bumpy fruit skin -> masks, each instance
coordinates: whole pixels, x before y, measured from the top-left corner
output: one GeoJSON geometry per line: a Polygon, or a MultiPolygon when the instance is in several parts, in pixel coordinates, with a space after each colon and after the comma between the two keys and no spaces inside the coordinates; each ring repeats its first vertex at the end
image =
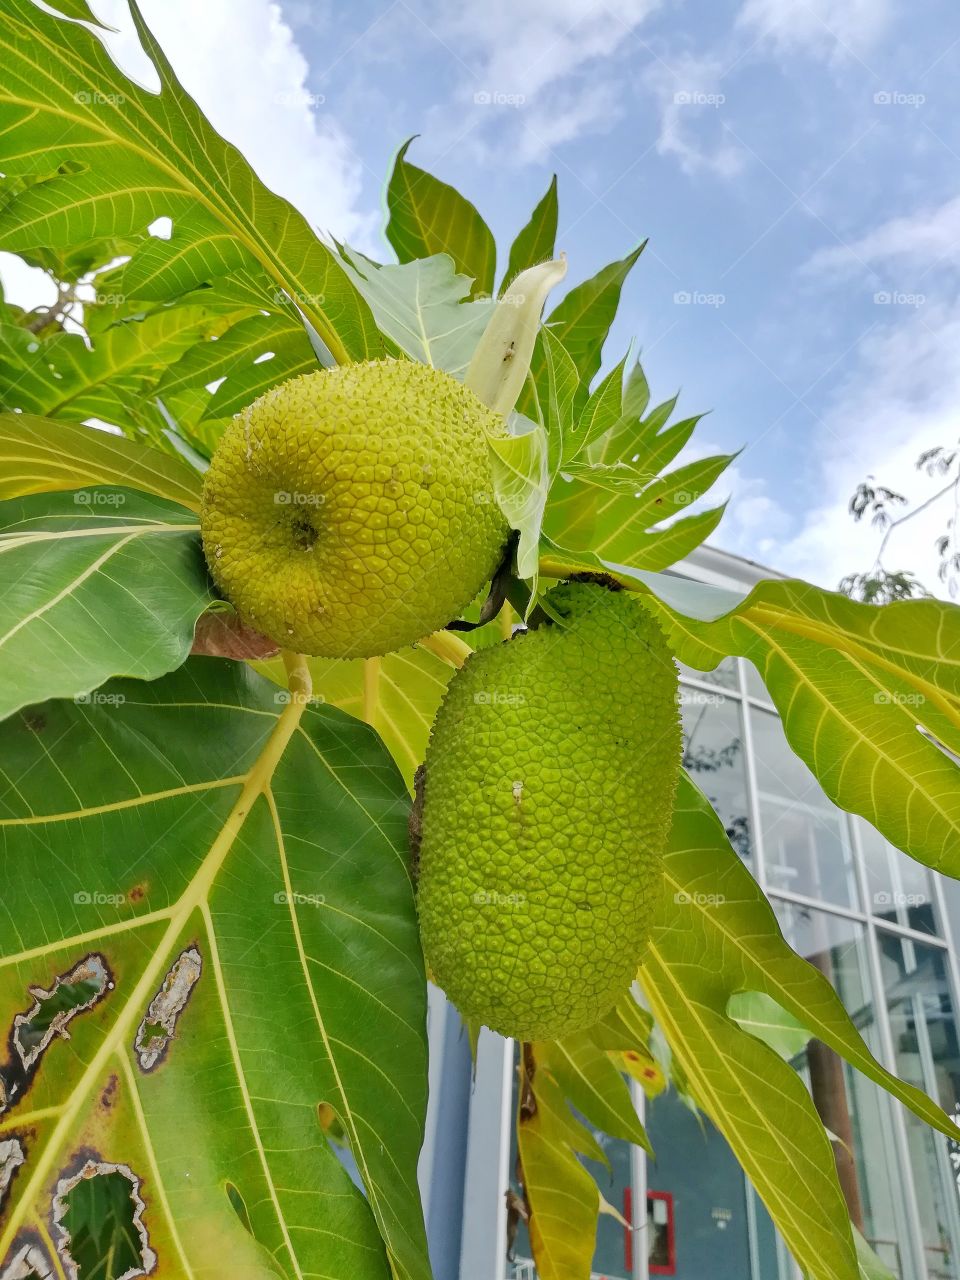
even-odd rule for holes
{"type": "Polygon", "coordinates": [[[475,653],[452,682],[437,716],[426,756],[418,894],[422,941],[428,968],[464,1016],[509,1037],[527,1040],[557,1039],[597,1023],[627,991],[637,972],[663,894],[662,856],[670,824],[681,755],[677,670],[655,618],[635,599],[601,585],[575,582],[555,588],[546,599],[563,621],[475,653]]]}
{"type": "Polygon", "coordinates": [[[449,375],[416,362],[383,360],[306,374],[277,386],[238,415],[222,436],[204,479],[201,524],[205,555],[215,582],[246,622],[285,648],[325,657],[363,657],[391,652],[444,626],[471,602],[498,566],[509,529],[494,498],[487,436],[505,434],[503,420],[449,375]]]}

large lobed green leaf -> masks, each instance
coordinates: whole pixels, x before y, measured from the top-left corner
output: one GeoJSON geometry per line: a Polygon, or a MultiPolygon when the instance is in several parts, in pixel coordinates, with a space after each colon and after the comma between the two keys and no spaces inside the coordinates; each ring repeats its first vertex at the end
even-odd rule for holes
{"type": "Polygon", "coordinates": [[[472,282],[469,277],[457,274],[454,262],[447,253],[400,264],[378,264],[360,254],[344,248],[344,267],[370,306],[380,328],[401,350],[414,359],[443,370],[462,380],[474,351],[490,318],[493,304],[489,299],[468,300],[472,282]]]}
{"type": "Polygon", "coordinates": [[[0,500],[34,493],[76,489],[83,486],[118,485],[135,488],[178,503],[197,513],[199,509],[201,478],[190,466],[154,449],[147,448],[107,432],[73,423],[53,422],[28,414],[0,414],[0,500]]]}
{"type": "Polygon", "coordinates": [[[799,1263],[817,1280],[854,1280],[858,1273],[850,1227],[827,1134],[799,1077],[779,1054],[734,1022],[729,1002],[738,992],[760,992],[930,1124],[955,1137],[957,1132],[942,1110],[922,1092],[898,1080],[875,1061],[826,978],[788,947],[762,892],[730,846],[718,817],[692,782],[683,775],[665,865],[665,898],[668,909],[641,969],[640,981],[696,1101],[726,1137],[799,1263]]]}
{"type": "Polygon", "coordinates": [[[159,312],[140,321],[118,324],[99,334],[91,347],[79,333],[59,332],[41,339],[22,327],[0,323],[0,409],[25,412],[81,422],[92,417],[120,426],[129,432],[155,433],[165,425],[150,393],[164,369],[223,328],[220,318],[200,306],[181,306],[159,312]]]}
{"type": "Polygon", "coordinates": [[[745,656],[757,666],[780,713],[790,746],[809,766],[832,801],[872,822],[895,846],[947,875],[960,876],[960,768],[948,752],[960,757],[960,607],[930,598],[873,607],[796,580],[761,582],[739,606],[712,621],[689,618],[661,604],[661,618],[676,654],[699,671],[713,668],[727,653],[745,656]]]}
{"type": "Polygon", "coordinates": [[[403,783],[372,730],[336,710],[310,704],[304,668],[293,667],[290,693],[236,663],[198,657],[157,682],[113,681],[95,705],[49,702],[5,722],[0,731],[0,772],[7,782],[0,814],[0,972],[0,1025],[6,1030],[61,978],[95,965],[103,980],[69,1022],[69,1040],[54,1036],[28,1071],[12,1040],[0,1076],[0,1139],[17,1139],[25,1159],[8,1193],[0,1236],[0,1266],[33,1244],[49,1261],[51,1200],[60,1182],[88,1161],[129,1170],[144,1201],[143,1220],[161,1279],[214,1280],[225,1273],[246,1280],[315,1275],[430,1280],[415,1172],[426,1103],[425,987],[406,854],[407,797],[403,783]],[[166,1027],[154,1002],[186,956],[193,968],[185,1005],[166,1027]],[[321,1116],[335,1115],[364,1188],[360,1192],[326,1138],[321,1116]]]}
{"type": "Polygon", "coordinates": [[[215,600],[203,558],[196,515],[177,504],[117,485],[92,487],[54,494],[40,493],[0,503],[0,567],[6,587],[0,599],[0,719],[28,704],[49,696],[86,698],[113,674],[151,680],[179,666],[190,652],[196,620],[215,600]]]}
{"type": "Polygon", "coordinates": [[[517,235],[510,249],[508,265],[499,290],[501,296],[506,292],[516,276],[529,267],[554,258],[558,219],[557,177],[554,173],[547,191],[533,211],[529,220],[517,235]]]}
{"type": "Polygon", "coordinates": [[[474,206],[452,187],[407,161],[406,154],[412,142],[412,137],[398,151],[387,189],[386,198],[389,217],[385,233],[401,264],[443,253],[452,258],[456,271],[473,280],[473,295],[490,295],[493,291],[496,263],[496,249],[492,233],[474,206]]]}
{"type": "Polygon", "coordinates": [[[378,356],[384,348],[367,306],[341,270],[332,251],[315,235],[302,215],[261,183],[240,153],[218,135],[184,91],[132,0],[131,8],[141,41],[162,82],[159,94],[142,89],[117,68],[98,39],[86,27],[53,16],[27,0],[0,0],[0,59],[5,70],[0,85],[0,172],[43,177],[0,209],[0,248],[19,252],[141,233],[161,215],[173,219],[171,239],[147,238],[126,269],[131,286],[169,298],[244,266],[257,269],[295,301],[339,361],[378,356]]]}

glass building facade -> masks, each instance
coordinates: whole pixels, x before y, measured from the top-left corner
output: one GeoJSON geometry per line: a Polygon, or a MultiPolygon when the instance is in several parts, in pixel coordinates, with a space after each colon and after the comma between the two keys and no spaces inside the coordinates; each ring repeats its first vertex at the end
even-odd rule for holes
{"type": "MultiPolygon", "coordinates": [[[[960,938],[960,884],[930,872],[887,843],[870,825],[835,808],[791,749],[757,671],[746,661],[728,660],[712,673],[681,670],[685,765],[720,815],[733,846],[769,897],[788,942],[829,979],[873,1054],[892,1071],[926,1092],[953,1116],[960,1102],[960,1046],[957,1029],[958,967],[954,936],[960,938]]],[[[647,1103],[637,1088],[635,1098],[657,1158],[598,1133],[611,1167],[591,1166],[604,1196],[634,1227],[603,1214],[593,1266],[594,1276],[614,1280],[667,1276],[688,1280],[800,1280],[798,1272],[724,1139],[703,1116],[697,1116],[671,1091],[647,1103]]],[[[458,1017],[437,991],[431,995],[432,1096],[421,1175],[437,1280],[536,1280],[523,1226],[507,1259],[506,1188],[514,1182],[515,1045],[483,1032],[475,1075],[458,1017]]],[[[851,1218],[898,1280],[960,1280],[960,1152],[815,1039],[794,1060],[833,1141],[838,1173],[851,1218]]],[[[759,574],[749,563],[706,549],[693,560],[689,574],[724,587],[747,589],[759,574]]]]}

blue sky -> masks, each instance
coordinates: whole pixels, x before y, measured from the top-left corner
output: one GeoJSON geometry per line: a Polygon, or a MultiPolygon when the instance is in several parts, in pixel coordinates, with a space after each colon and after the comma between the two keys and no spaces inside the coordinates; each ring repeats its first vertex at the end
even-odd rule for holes
{"type": "MultiPolygon", "coordinates": [[[[368,249],[378,247],[383,177],[401,140],[418,133],[409,157],[458,186],[479,206],[505,249],[556,171],[561,203],[559,246],[569,254],[571,282],[585,277],[644,238],[651,240],[625,291],[622,314],[606,352],[610,364],[636,335],[654,393],[664,399],[680,387],[685,412],[710,409],[697,452],[746,447],[725,490],[735,499],[714,540],[719,545],[832,586],[847,569],[869,567],[877,536],[852,524],[844,510],[849,491],[868,472],[919,497],[931,490],[911,464],[921,448],[960,436],[960,111],[960,9],[938,0],[667,0],[362,0],[348,4],[255,0],[148,0],[143,7],[183,78],[222,132],[243,147],[266,180],[296,201],[312,219],[368,249]]],[[[949,512],[898,533],[887,567],[913,567],[933,586],[932,537],[949,512]]],[[[120,38],[115,49],[144,80],[130,38],[120,38]]],[[[94,0],[95,9],[124,27],[117,0],[94,0]]]]}

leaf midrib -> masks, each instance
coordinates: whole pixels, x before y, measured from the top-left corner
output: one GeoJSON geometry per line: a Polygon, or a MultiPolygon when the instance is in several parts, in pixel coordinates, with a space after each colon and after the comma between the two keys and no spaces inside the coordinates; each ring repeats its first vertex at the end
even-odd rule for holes
{"type": "Polygon", "coordinates": [[[31,1207],[44,1186],[53,1165],[92,1090],[96,1085],[114,1053],[118,1052],[168,966],[169,957],[192,914],[206,902],[215,878],[257,799],[263,795],[303,715],[308,700],[298,695],[310,687],[309,671],[303,658],[291,660],[291,685],[298,694],[282,711],[260,754],[248,772],[242,790],[192,881],[168,916],[169,924],[153,955],[78,1082],[30,1176],[23,1185],[0,1240],[0,1258],[7,1255],[31,1207]]]}

